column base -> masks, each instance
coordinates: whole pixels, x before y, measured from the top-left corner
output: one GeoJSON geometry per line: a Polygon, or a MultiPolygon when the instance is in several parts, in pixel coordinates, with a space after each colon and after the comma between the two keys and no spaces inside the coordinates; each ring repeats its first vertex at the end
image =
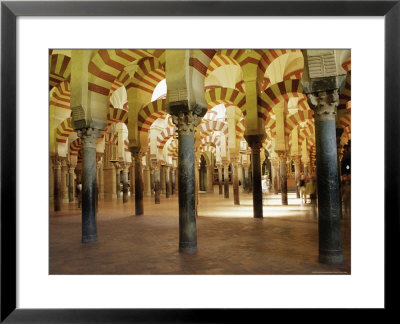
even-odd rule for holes
{"type": "Polygon", "coordinates": [[[342,250],[333,250],[329,251],[319,251],[319,262],[324,264],[337,265],[343,264],[343,259],[342,250]]]}
{"type": "Polygon", "coordinates": [[[197,252],[197,243],[195,242],[179,242],[179,252],[191,254],[193,254],[197,252]]]}
{"type": "Polygon", "coordinates": [[[97,235],[86,235],[88,236],[83,236],[82,239],[82,243],[86,243],[97,242],[98,238],[97,239],[97,235]]]}

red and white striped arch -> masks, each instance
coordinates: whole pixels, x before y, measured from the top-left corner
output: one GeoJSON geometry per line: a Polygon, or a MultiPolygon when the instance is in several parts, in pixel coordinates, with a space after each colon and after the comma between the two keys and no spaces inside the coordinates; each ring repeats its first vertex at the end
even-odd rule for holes
{"type": "Polygon", "coordinates": [[[289,136],[294,128],[298,125],[303,122],[308,122],[313,123],[313,111],[311,110],[298,110],[296,113],[291,115],[286,118],[285,125],[285,136],[289,136]]]}
{"type": "Polygon", "coordinates": [[[77,137],[72,143],[71,141],[70,148],[70,155],[77,156],[78,156],[78,152],[81,150],[82,146],[82,142],[80,137],[77,137]]]}
{"type": "Polygon", "coordinates": [[[60,82],[62,83],[57,84],[51,93],[50,102],[50,108],[54,107],[55,108],[65,109],[70,110],[70,99],[71,91],[69,82],[65,80],[66,81],[60,82]]]}
{"type": "Polygon", "coordinates": [[[68,56],[60,54],[52,54],[54,55],[50,55],[50,71],[49,83],[50,89],[58,84],[70,79],[71,67],[70,62],[71,58],[68,56]]]}
{"type": "Polygon", "coordinates": [[[201,123],[199,127],[200,129],[200,136],[202,137],[206,136],[215,131],[219,131],[223,133],[223,134],[227,134],[228,132],[228,124],[224,121],[219,121],[221,120],[216,121],[206,120],[201,123]]]}
{"type": "Polygon", "coordinates": [[[164,146],[169,139],[175,135],[175,127],[169,127],[160,132],[160,133],[157,137],[157,148],[159,149],[163,149],[164,147],[164,146]]]}
{"type": "Polygon", "coordinates": [[[150,103],[139,111],[138,118],[138,127],[139,131],[148,132],[151,126],[155,120],[162,117],[164,118],[167,114],[165,107],[166,101],[165,99],[160,99],[162,100],[157,100],[150,103]]]}
{"type": "Polygon", "coordinates": [[[178,156],[178,143],[176,139],[172,139],[167,148],[168,155],[174,158],[177,158],[178,156]]]}
{"type": "Polygon", "coordinates": [[[72,117],[70,117],[66,119],[61,123],[60,123],[56,130],[56,142],[59,143],[66,143],[71,133],[76,132],[72,127],[71,123],[72,117]]]}
{"type": "Polygon", "coordinates": [[[208,104],[208,109],[211,109],[216,106],[220,104],[225,104],[235,106],[241,109],[243,114],[245,115],[243,108],[244,104],[245,104],[246,100],[245,94],[238,91],[234,89],[226,88],[215,88],[205,93],[205,98],[208,104]]]}
{"type": "Polygon", "coordinates": [[[303,89],[299,80],[289,80],[283,81],[273,85],[260,94],[258,98],[258,103],[259,115],[266,121],[274,106],[278,103],[284,100],[288,102],[290,98],[300,98],[302,102],[307,99],[306,95],[303,93],[303,89]]]}

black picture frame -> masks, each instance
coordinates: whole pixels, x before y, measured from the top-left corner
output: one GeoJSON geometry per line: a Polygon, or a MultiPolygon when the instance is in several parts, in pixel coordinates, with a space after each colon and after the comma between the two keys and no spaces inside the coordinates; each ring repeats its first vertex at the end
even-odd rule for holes
{"type": "MultiPolygon", "coordinates": [[[[16,139],[16,39],[17,35],[16,20],[18,16],[111,16],[147,16],[385,16],[385,110],[384,114],[385,126],[385,152],[384,156],[385,172],[385,300],[385,311],[395,310],[398,305],[396,296],[399,280],[397,269],[392,260],[397,259],[398,253],[400,221],[399,169],[400,89],[400,1],[262,1],[125,1],[121,2],[103,1],[74,2],[48,1],[1,1],[1,8],[1,297],[1,322],[8,323],[98,323],[198,323],[202,322],[229,323],[236,322],[243,316],[249,319],[267,316],[264,309],[88,309],[16,309],[17,294],[16,289],[16,139]]],[[[367,190],[364,194],[373,196],[373,192],[367,190]]],[[[365,96],[371,89],[365,89],[365,96]]],[[[371,88],[375,85],[371,78],[371,88]]]]}

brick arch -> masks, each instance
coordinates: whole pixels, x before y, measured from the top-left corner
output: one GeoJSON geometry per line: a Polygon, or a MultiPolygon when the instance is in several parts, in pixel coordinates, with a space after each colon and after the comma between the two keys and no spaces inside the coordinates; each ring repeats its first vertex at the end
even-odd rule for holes
{"type": "Polygon", "coordinates": [[[80,137],[76,138],[74,141],[70,143],[69,152],[70,150],[70,155],[74,156],[78,156],[78,152],[81,150],[82,146],[82,142],[80,137]]]}
{"type": "Polygon", "coordinates": [[[176,128],[174,127],[168,127],[162,131],[157,137],[157,148],[159,149],[163,149],[166,143],[171,137],[175,136],[176,128]]]}
{"type": "Polygon", "coordinates": [[[165,98],[160,100],[157,100],[150,103],[144,107],[140,109],[138,116],[138,127],[139,131],[148,132],[153,122],[158,118],[163,117],[167,114],[165,106],[166,102],[165,98]]]}
{"type": "MultiPolygon", "coordinates": [[[[226,55],[222,54],[222,51],[219,51],[215,54],[210,62],[205,76],[207,77],[210,75],[220,67],[231,65],[234,65],[240,67],[240,65],[237,60],[237,55],[236,57],[231,55],[232,52],[228,53],[227,50],[223,50],[225,51],[230,55],[226,55]]],[[[242,53],[243,50],[234,50],[238,53],[242,53]]]]}
{"type": "Polygon", "coordinates": [[[61,54],[50,54],[50,73],[49,82],[50,90],[55,86],[56,86],[60,83],[70,80],[71,66],[70,62],[71,58],[68,56],[61,54]]]}
{"type": "Polygon", "coordinates": [[[215,88],[205,93],[205,98],[208,104],[208,109],[211,109],[216,106],[220,104],[225,104],[235,106],[241,109],[243,114],[245,115],[244,106],[246,99],[245,95],[237,90],[229,88],[215,88]]]}
{"type": "Polygon", "coordinates": [[[228,126],[226,122],[222,121],[218,121],[206,120],[199,125],[200,131],[200,137],[204,137],[210,134],[211,132],[216,131],[220,131],[224,134],[227,134],[228,130],[228,126]]]}
{"type": "Polygon", "coordinates": [[[56,142],[59,143],[66,143],[71,133],[76,132],[72,127],[71,123],[72,117],[70,117],[66,119],[61,123],[59,125],[56,129],[56,142]]]}
{"type": "Polygon", "coordinates": [[[303,89],[300,80],[295,79],[293,80],[289,80],[283,81],[273,85],[260,94],[258,98],[258,103],[259,117],[263,118],[266,121],[274,106],[278,103],[284,100],[288,102],[290,98],[297,97],[303,100],[307,99],[306,95],[303,93],[303,89]]]}
{"type": "Polygon", "coordinates": [[[287,117],[285,121],[285,136],[289,136],[292,130],[298,125],[302,122],[304,122],[308,120],[313,121],[313,116],[314,112],[311,110],[298,110],[298,112],[287,117]]]}
{"type": "Polygon", "coordinates": [[[172,139],[170,143],[167,147],[167,151],[169,157],[170,156],[173,158],[178,158],[178,143],[176,139],[172,139]]]}

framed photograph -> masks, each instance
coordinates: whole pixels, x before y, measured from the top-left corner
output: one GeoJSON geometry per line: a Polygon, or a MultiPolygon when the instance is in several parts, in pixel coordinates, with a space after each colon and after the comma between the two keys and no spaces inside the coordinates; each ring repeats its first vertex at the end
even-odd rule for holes
{"type": "MultiPolygon", "coordinates": [[[[236,322],[239,317],[258,318],[272,309],[337,309],[352,308],[393,310],[397,306],[393,297],[398,286],[398,275],[393,260],[398,253],[399,221],[399,112],[400,2],[395,1],[164,1],[1,1],[1,319],[6,323],[28,323],[32,322],[75,323],[99,322],[110,323],[159,323],[176,322],[189,323],[210,322],[215,323],[236,322]],[[311,276],[271,275],[133,275],[53,274],[49,259],[49,110],[49,50],[60,49],[101,49],[129,48],[176,49],[241,48],[350,49],[352,66],[351,103],[354,107],[352,119],[352,175],[351,274],[335,276],[325,273],[311,276]]],[[[214,167],[211,181],[218,185],[218,169],[214,167]]],[[[289,174],[295,173],[295,166],[291,164],[289,174]]],[[[59,60],[58,67],[63,70],[63,63],[59,60]]],[[[206,179],[202,183],[206,189],[206,179]]]]}

